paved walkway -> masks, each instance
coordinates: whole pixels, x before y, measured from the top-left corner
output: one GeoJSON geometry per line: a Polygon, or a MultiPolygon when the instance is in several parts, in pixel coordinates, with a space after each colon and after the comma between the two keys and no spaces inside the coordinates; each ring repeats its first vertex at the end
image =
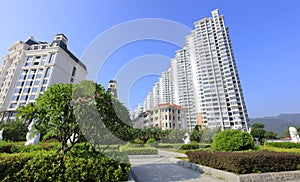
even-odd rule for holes
{"type": "Polygon", "coordinates": [[[132,175],[128,180],[139,182],[168,182],[172,181],[201,182],[225,182],[221,180],[202,173],[200,173],[191,169],[181,167],[181,166],[169,162],[169,158],[181,156],[180,157],[186,156],[183,154],[181,154],[170,152],[159,150],[159,155],[155,156],[147,157],[148,156],[137,158],[130,158],[132,175]]]}

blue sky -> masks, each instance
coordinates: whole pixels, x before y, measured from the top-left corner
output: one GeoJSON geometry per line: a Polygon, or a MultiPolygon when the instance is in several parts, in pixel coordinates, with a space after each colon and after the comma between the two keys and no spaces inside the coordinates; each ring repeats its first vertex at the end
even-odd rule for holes
{"type": "MultiPolygon", "coordinates": [[[[105,31],[121,23],[143,18],[156,18],[172,20],[193,29],[193,23],[205,16],[209,17],[212,10],[218,8],[221,14],[225,14],[225,23],[229,28],[234,52],[248,111],[250,117],[277,115],[281,113],[300,113],[300,80],[300,60],[298,54],[300,50],[299,44],[300,40],[299,32],[300,28],[300,1],[296,0],[281,1],[267,0],[261,1],[257,0],[239,1],[228,0],[224,1],[210,0],[187,0],[183,1],[175,0],[120,0],[75,1],[67,0],[63,1],[55,0],[47,1],[31,0],[23,1],[12,0],[1,2],[0,19],[1,26],[0,33],[0,56],[6,55],[9,46],[18,40],[25,40],[32,35],[38,40],[51,42],[57,33],[64,33],[69,39],[68,47],[77,57],[81,58],[88,46],[100,35],[105,31]]],[[[129,62],[144,55],[160,55],[170,58],[174,57],[175,52],[180,46],[161,41],[145,40],[132,43],[122,47],[113,53],[102,67],[105,71],[97,77],[97,81],[106,87],[108,80],[115,77],[118,71],[129,62]]],[[[138,102],[142,102],[144,98],[157,80],[158,75],[147,75],[136,80],[128,94],[130,108],[136,107],[138,102]]],[[[164,64],[159,68],[162,70],[167,69],[168,65],[164,64]]]]}

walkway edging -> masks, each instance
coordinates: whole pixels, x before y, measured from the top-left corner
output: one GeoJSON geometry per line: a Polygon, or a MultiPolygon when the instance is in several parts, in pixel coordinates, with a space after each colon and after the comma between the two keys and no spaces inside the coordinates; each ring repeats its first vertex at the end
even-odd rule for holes
{"type": "Polygon", "coordinates": [[[238,175],[233,173],[220,170],[209,167],[196,164],[192,163],[179,159],[174,158],[170,158],[169,161],[175,164],[179,165],[183,167],[192,169],[201,172],[211,175],[213,177],[221,179],[226,181],[227,182],[265,182],[263,181],[272,182],[293,181],[300,181],[300,171],[292,171],[278,172],[274,172],[258,174],[250,174],[238,175]]]}

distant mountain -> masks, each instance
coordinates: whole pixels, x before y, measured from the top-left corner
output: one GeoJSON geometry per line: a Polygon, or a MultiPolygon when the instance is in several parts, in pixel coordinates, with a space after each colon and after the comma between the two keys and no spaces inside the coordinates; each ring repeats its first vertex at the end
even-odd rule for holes
{"type": "Polygon", "coordinates": [[[261,123],[265,125],[265,130],[269,131],[270,130],[279,134],[279,136],[282,136],[284,132],[289,126],[300,127],[300,114],[281,114],[277,116],[258,118],[250,118],[250,122],[251,126],[253,123],[261,123]]]}

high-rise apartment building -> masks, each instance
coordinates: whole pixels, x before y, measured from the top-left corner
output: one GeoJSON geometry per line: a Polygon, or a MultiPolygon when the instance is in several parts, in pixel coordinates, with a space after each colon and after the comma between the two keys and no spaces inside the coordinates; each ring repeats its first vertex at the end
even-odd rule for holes
{"type": "Polygon", "coordinates": [[[0,107],[1,111],[0,116],[0,122],[5,121],[14,116],[16,109],[29,103],[34,102],[37,97],[41,94],[51,85],[58,83],[77,83],[86,78],[87,72],[86,66],[68,50],[67,45],[68,40],[64,34],[57,34],[51,43],[37,41],[32,37],[25,41],[16,41],[8,50],[8,54],[2,58],[2,66],[0,70],[0,107]]]}
{"type": "MultiPolygon", "coordinates": [[[[167,71],[162,73],[158,86],[161,90],[168,85],[160,80],[166,79],[166,73],[170,73],[168,80],[172,83],[172,87],[166,87],[170,89],[160,93],[159,104],[170,102],[185,107],[187,116],[187,129],[192,129],[197,125],[201,125],[206,128],[211,128],[220,127],[223,129],[239,129],[247,132],[249,128],[249,121],[243,95],[238,73],[233,53],[228,29],[225,24],[223,15],[219,15],[218,10],[213,10],[211,18],[206,18],[194,23],[195,29],[186,38],[186,44],[182,49],[177,51],[175,57],[171,61],[171,66],[167,71]]],[[[144,111],[150,108],[146,107],[144,111]]]]}
{"type": "Polygon", "coordinates": [[[247,112],[243,97],[242,90],[235,61],[229,36],[229,31],[225,24],[223,15],[219,15],[218,10],[213,10],[211,18],[205,18],[195,23],[195,28],[187,38],[187,44],[190,56],[191,71],[193,76],[193,80],[197,113],[200,120],[204,127],[213,128],[218,126],[224,129],[240,129],[248,132],[248,119],[247,112]]]}

